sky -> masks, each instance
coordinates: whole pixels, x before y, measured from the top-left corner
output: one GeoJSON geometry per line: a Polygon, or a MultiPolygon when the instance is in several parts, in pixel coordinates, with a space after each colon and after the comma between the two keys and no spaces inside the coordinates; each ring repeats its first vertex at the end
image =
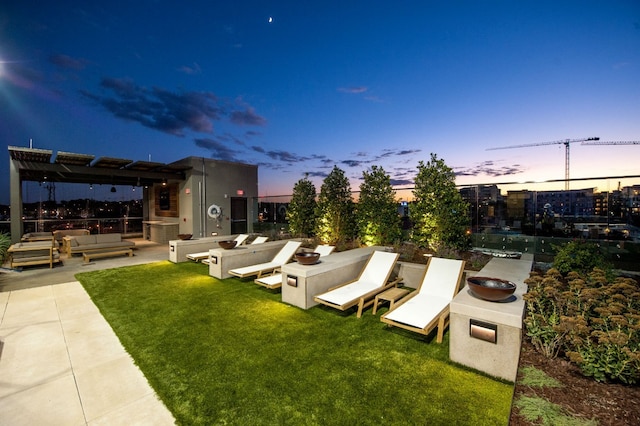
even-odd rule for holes
{"type": "MultiPolygon", "coordinates": [[[[345,171],[353,191],[358,189],[364,172],[374,165],[384,168],[395,187],[412,187],[419,161],[427,162],[433,152],[457,173],[457,184],[501,183],[565,178],[565,148],[562,144],[495,150],[489,148],[597,137],[604,141],[640,141],[640,1],[616,1],[338,1],[197,1],[149,0],[96,2],[68,1],[0,0],[0,137],[5,145],[35,148],[166,163],[193,156],[255,164],[259,167],[259,194],[263,196],[290,194],[295,183],[307,174],[318,190],[334,165],[345,171]]],[[[570,178],[639,175],[640,146],[585,146],[570,144],[570,178]]],[[[0,158],[0,203],[9,203],[8,151],[2,148],[0,158]]],[[[66,197],[86,198],[85,189],[66,197]]]]}

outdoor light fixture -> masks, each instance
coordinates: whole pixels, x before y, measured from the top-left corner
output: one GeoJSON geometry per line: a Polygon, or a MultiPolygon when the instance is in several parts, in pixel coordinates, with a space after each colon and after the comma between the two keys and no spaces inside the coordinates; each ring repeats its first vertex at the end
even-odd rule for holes
{"type": "Polygon", "coordinates": [[[166,186],[167,185],[167,181],[166,178],[163,178],[162,181],[162,186],[166,186]]]}
{"type": "Polygon", "coordinates": [[[93,190],[93,186],[91,183],[89,186],[90,191],[91,190],[93,190]]]}
{"type": "Polygon", "coordinates": [[[116,190],[115,186],[112,186],[110,190],[110,192],[115,193],[116,191],[116,190]]]}

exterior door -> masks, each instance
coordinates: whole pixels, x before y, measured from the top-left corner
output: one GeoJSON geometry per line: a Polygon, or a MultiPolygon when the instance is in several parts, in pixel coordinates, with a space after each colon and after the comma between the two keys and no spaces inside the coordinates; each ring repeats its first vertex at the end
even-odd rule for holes
{"type": "Polygon", "coordinates": [[[247,199],[242,197],[231,197],[231,211],[230,215],[231,229],[231,234],[236,234],[247,233],[248,226],[247,219],[247,199]]]}

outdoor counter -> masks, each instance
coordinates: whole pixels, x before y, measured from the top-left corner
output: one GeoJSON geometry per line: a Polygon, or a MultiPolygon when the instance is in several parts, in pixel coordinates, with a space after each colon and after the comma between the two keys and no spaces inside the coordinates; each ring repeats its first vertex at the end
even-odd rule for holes
{"type": "Polygon", "coordinates": [[[482,270],[472,276],[492,277],[511,281],[517,286],[513,295],[504,302],[493,302],[480,299],[472,295],[466,285],[454,298],[450,306],[450,359],[459,363],[497,377],[512,381],[516,379],[522,336],[522,324],[525,307],[523,296],[527,291],[527,286],[524,281],[529,275],[533,261],[533,255],[523,255],[522,259],[493,258],[482,270]],[[471,322],[489,331],[495,338],[495,342],[480,339],[471,335],[471,322]]]}
{"type": "Polygon", "coordinates": [[[175,223],[160,221],[143,221],[143,238],[157,243],[163,244],[167,243],[171,240],[175,240],[178,238],[179,228],[179,224],[175,223]]]}

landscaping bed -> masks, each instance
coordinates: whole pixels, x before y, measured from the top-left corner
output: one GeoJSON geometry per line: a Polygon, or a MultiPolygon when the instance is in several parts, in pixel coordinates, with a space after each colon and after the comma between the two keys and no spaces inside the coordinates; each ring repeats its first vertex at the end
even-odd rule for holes
{"type": "MultiPolygon", "coordinates": [[[[640,399],[640,387],[620,384],[600,383],[581,374],[577,366],[561,358],[550,359],[545,357],[534,349],[528,339],[524,339],[520,357],[518,377],[514,392],[514,403],[524,396],[542,398],[561,407],[565,414],[573,418],[576,422],[567,424],[597,424],[588,420],[595,420],[598,425],[640,425],[640,411],[637,406],[640,399]],[[560,387],[522,385],[523,373],[526,367],[534,367],[561,383],[560,387]]],[[[513,407],[509,424],[514,426],[529,425],[552,424],[526,420],[520,413],[520,409],[513,407]]]]}

